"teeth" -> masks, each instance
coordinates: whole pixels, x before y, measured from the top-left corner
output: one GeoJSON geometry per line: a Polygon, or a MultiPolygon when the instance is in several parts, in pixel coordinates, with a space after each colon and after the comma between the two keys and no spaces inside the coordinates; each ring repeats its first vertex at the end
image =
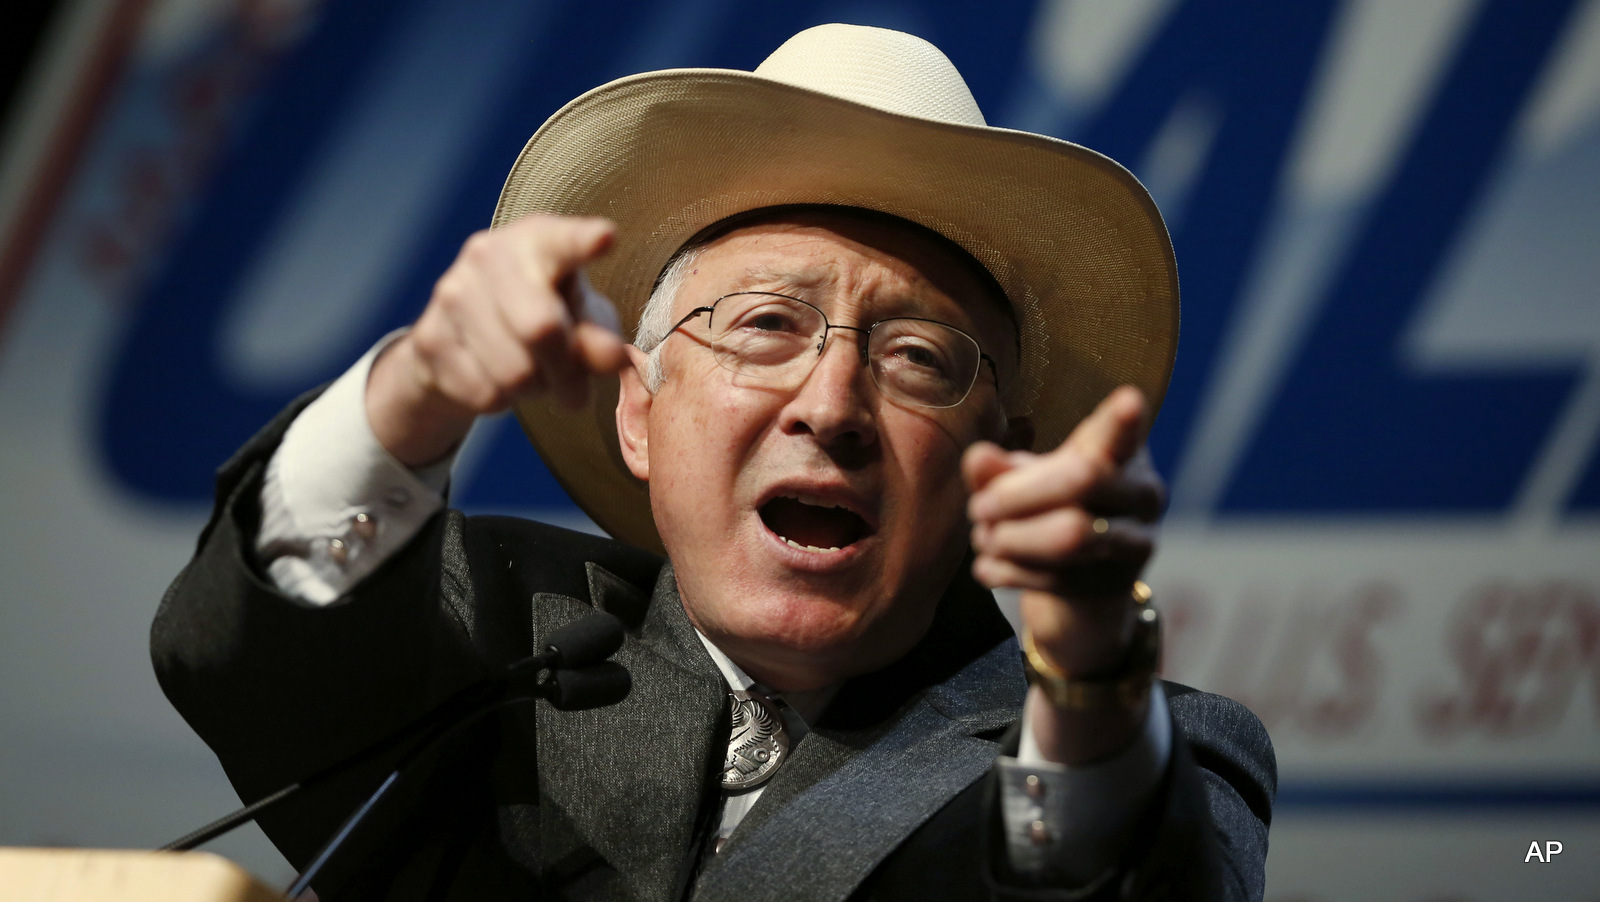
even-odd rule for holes
{"type": "Polygon", "coordinates": [[[841,551],[839,547],[822,548],[810,545],[803,545],[793,540],[786,537],[780,536],[786,543],[795,548],[814,553],[831,553],[841,551]]]}
{"type": "Polygon", "coordinates": [[[811,506],[830,508],[850,512],[849,509],[841,505],[836,505],[821,497],[807,494],[793,494],[784,496],[811,506]]]}

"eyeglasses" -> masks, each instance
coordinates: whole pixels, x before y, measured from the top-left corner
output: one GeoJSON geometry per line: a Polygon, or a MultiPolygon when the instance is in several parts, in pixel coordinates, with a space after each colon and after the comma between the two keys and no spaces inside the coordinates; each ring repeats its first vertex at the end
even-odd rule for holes
{"type": "Polygon", "coordinates": [[[794,389],[808,377],[825,350],[829,331],[837,329],[861,333],[866,340],[858,342],[859,353],[880,392],[887,398],[920,407],[947,408],[958,406],[970,393],[982,364],[987,363],[999,390],[996,362],[983,352],[974,337],[945,323],[914,317],[895,317],[878,321],[865,328],[829,324],[822,310],[800,299],[769,292],[739,292],[723,296],[709,305],[693,309],[667,332],[668,337],[697,316],[707,313],[710,348],[720,366],[751,382],[781,389],[794,389]]]}

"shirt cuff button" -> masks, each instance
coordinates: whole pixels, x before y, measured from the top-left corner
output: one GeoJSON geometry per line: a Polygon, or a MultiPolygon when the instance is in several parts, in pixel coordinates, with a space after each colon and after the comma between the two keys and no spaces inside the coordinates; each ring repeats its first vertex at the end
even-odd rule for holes
{"type": "Polygon", "coordinates": [[[352,531],[355,535],[364,540],[371,540],[375,535],[377,528],[376,520],[370,514],[363,512],[355,515],[352,519],[352,531]]]}
{"type": "Polygon", "coordinates": [[[1053,838],[1046,824],[1041,820],[1034,820],[1029,827],[1029,839],[1034,846],[1043,846],[1049,844],[1053,838]]]}
{"type": "Polygon", "coordinates": [[[327,545],[329,557],[338,565],[343,565],[348,561],[349,550],[345,542],[336,538],[328,541],[327,545]]]}

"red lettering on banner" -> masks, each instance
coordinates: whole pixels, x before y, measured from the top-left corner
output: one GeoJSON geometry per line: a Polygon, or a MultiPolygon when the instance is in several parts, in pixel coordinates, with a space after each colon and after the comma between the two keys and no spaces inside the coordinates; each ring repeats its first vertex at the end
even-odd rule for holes
{"type": "Polygon", "coordinates": [[[1179,612],[1177,629],[1168,630],[1169,671],[1178,679],[1201,672],[1200,662],[1210,648],[1221,645],[1205,684],[1246,704],[1271,729],[1294,727],[1316,736],[1332,738],[1352,735],[1372,720],[1382,693],[1384,665],[1374,639],[1378,625],[1394,616],[1402,597],[1395,584],[1371,579],[1336,595],[1309,588],[1291,596],[1259,587],[1249,589],[1232,608],[1220,637],[1210,635],[1213,606],[1205,592],[1192,584],[1163,590],[1163,610],[1179,612]]]}
{"type": "Polygon", "coordinates": [[[137,268],[157,251],[192,191],[205,177],[218,150],[226,140],[237,112],[255,89],[265,68],[299,32],[306,4],[239,0],[214,28],[215,34],[161,79],[159,86],[166,134],[125,151],[113,165],[115,176],[109,209],[96,210],[82,227],[79,251],[87,269],[110,298],[119,298],[130,279],[144,275],[137,268]]]}
{"type": "MultiPolygon", "coordinates": [[[[1508,737],[1535,735],[1552,731],[1567,714],[1575,687],[1587,676],[1591,681],[1600,680],[1600,609],[1593,588],[1575,581],[1553,580],[1528,585],[1493,579],[1477,586],[1458,606],[1445,639],[1448,657],[1456,668],[1454,688],[1424,692],[1416,704],[1418,725],[1426,736],[1449,738],[1472,732],[1508,737]]],[[[1599,683],[1594,694],[1600,700],[1599,683]]]]}
{"type": "Polygon", "coordinates": [[[1383,673],[1382,661],[1371,639],[1379,622],[1389,619],[1400,603],[1399,591],[1390,584],[1375,581],[1359,585],[1345,600],[1330,638],[1328,651],[1340,676],[1340,689],[1311,700],[1299,719],[1304,728],[1315,735],[1336,736],[1348,735],[1368,721],[1376,707],[1381,693],[1383,673]]]}
{"type": "Polygon", "coordinates": [[[1162,676],[1182,680],[1197,671],[1208,647],[1207,634],[1211,625],[1211,605],[1205,592],[1197,585],[1187,582],[1163,586],[1156,601],[1161,610],[1163,645],[1160,669],[1162,676]]]}

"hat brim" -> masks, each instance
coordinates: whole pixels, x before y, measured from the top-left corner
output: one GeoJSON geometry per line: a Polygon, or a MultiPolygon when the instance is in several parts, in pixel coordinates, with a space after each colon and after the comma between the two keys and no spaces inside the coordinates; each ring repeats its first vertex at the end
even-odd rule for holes
{"type": "MultiPolygon", "coordinates": [[[[614,302],[624,335],[631,337],[655,280],[674,252],[704,227],[746,210],[788,204],[834,204],[878,210],[919,223],[954,240],[989,268],[1016,308],[1022,332],[1021,376],[1007,409],[1033,418],[1036,450],[1053,448],[1116,386],[1129,383],[1141,389],[1154,412],[1163,400],[1175,357],[1179,309],[1177,272],[1170,239],[1154,202],[1130,172],[1101,154],[1065,141],[1013,130],[956,124],[901,115],[736,70],[683,69],[633,75],[590,91],[556,113],[530,139],[507,178],[492,224],[497,227],[534,212],[607,216],[619,226],[615,247],[587,270],[592,285],[614,302]]],[[[557,480],[596,523],[619,540],[660,552],[646,484],[632,476],[621,458],[614,418],[618,379],[595,377],[588,406],[575,413],[542,396],[516,406],[518,420],[557,480]]]]}

